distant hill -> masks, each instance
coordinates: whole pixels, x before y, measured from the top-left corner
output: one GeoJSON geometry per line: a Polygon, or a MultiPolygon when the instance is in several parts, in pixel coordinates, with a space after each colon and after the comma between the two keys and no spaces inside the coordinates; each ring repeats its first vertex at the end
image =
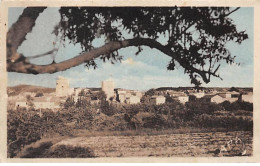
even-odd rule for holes
{"type": "Polygon", "coordinates": [[[38,86],[28,85],[16,85],[18,86],[8,87],[7,88],[7,92],[8,96],[14,96],[24,92],[28,92],[37,93],[37,92],[50,93],[55,92],[55,88],[50,88],[38,86]]]}

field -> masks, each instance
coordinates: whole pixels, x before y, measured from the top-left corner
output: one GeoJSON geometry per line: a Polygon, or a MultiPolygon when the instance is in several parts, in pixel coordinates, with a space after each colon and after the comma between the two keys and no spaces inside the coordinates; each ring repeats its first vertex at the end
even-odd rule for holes
{"type": "MultiPolygon", "coordinates": [[[[93,137],[83,137],[71,138],[61,141],[55,145],[69,145],[74,146],[87,147],[93,150],[95,157],[143,157],[152,156],[161,157],[182,156],[180,157],[189,156],[193,156],[206,157],[215,156],[214,152],[228,141],[236,137],[243,138],[246,145],[247,155],[252,155],[252,132],[230,132],[226,133],[222,132],[218,132],[214,133],[201,133],[179,134],[164,135],[144,136],[115,136],[93,137]]],[[[226,153],[226,155],[233,155],[235,154],[230,154],[226,153]]]]}
{"type": "MultiPolygon", "coordinates": [[[[91,136],[68,138],[63,139],[51,145],[45,150],[45,154],[34,155],[38,151],[27,148],[27,152],[21,156],[29,158],[34,157],[72,157],[74,154],[69,154],[65,155],[61,153],[68,153],[69,149],[73,149],[69,153],[77,153],[76,158],[81,156],[79,148],[82,149],[88,149],[92,153],[91,157],[162,157],[208,157],[231,156],[237,156],[241,152],[241,148],[240,144],[233,144],[231,149],[227,152],[224,152],[220,154],[216,152],[221,146],[226,144],[228,141],[233,140],[237,137],[241,139],[245,145],[246,152],[246,156],[252,156],[252,132],[246,131],[236,131],[234,132],[196,133],[180,134],[155,135],[119,136],[99,136],[91,137],[91,136]],[[58,156],[54,153],[55,149],[59,149],[58,156]],[[58,147],[63,147],[62,150],[58,147]]],[[[42,153],[44,145],[43,142],[36,144],[41,146],[35,147],[33,149],[40,149],[42,153]]],[[[47,143],[45,142],[45,147],[47,143]]]]}

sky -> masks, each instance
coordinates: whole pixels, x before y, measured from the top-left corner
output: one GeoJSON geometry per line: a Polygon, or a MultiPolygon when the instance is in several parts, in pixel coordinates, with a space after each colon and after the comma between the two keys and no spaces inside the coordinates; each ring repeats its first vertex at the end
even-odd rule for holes
{"type": "MultiPolygon", "coordinates": [[[[123,56],[122,63],[117,63],[113,65],[109,62],[105,63],[97,60],[98,68],[94,70],[93,68],[88,69],[82,65],[63,71],[52,74],[39,74],[39,75],[15,73],[11,72],[8,73],[8,86],[13,86],[22,84],[33,85],[55,88],[57,76],[62,76],[69,79],[71,87],[101,87],[101,81],[111,78],[115,81],[115,88],[121,88],[143,90],[147,90],[152,88],[165,87],[193,86],[190,82],[189,76],[185,74],[181,67],[173,71],[168,71],[167,66],[170,60],[168,56],[155,49],[147,47],[143,47],[143,51],[137,56],[135,54],[138,48],[134,47],[119,49],[119,55],[123,56]]],[[[253,80],[254,72],[253,61],[254,21],[254,13],[253,8],[245,8],[243,7],[230,15],[239,30],[245,30],[250,37],[241,44],[232,43],[228,43],[227,47],[232,55],[236,56],[236,62],[242,63],[240,66],[234,65],[222,64],[219,70],[220,75],[224,80],[212,77],[211,82],[207,84],[203,83],[202,86],[211,87],[253,87],[253,80]]],[[[52,32],[55,25],[60,21],[59,8],[47,8],[38,18],[32,32],[27,34],[26,39],[18,49],[18,53],[22,53],[26,56],[31,56],[41,54],[49,51],[54,48],[53,43],[56,38],[52,32]]],[[[82,51],[79,45],[74,45],[66,41],[64,46],[58,44],[54,47],[60,46],[55,59],[58,63],[77,55],[82,51]]],[[[10,28],[12,24],[16,22],[19,16],[22,12],[24,8],[9,8],[8,14],[8,27],[10,28]]],[[[34,64],[48,64],[53,61],[49,56],[32,61],[34,64]]],[[[101,38],[94,41],[94,47],[99,47],[104,44],[101,38]]],[[[163,42],[164,38],[160,38],[161,42],[163,42]]]]}

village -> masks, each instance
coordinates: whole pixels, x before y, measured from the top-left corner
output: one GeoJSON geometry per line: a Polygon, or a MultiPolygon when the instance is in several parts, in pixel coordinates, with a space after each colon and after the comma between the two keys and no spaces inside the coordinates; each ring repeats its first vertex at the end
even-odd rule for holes
{"type": "Polygon", "coordinates": [[[247,92],[235,91],[231,89],[227,90],[227,89],[219,91],[213,88],[205,90],[198,90],[194,88],[182,89],[161,89],[153,90],[153,94],[148,94],[147,91],[129,90],[127,89],[115,88],[115,84],[112,78],[102,81],[101,88],[71,88],[69,80],[66,78],[59,76],[56,81],[56,87],[55,92],[49,93],[40,93],[24,92],[21,94],[14,96],[9,96],[9,101],[15,104],[15,108],[20,108],[22,107],[29,108],[31,104],[36,109],[50,109],[55,110],[62,108],[63,104],[69,96],[73,98],[76,103],[78,99],[83,93],[87,94],[89,102],[92,104],[96,104],[101,101],[97,98],[91,96],[93,96],[101,91],[103,91],[106,96],[106,100],[113,103],[120,104],[136,104],[144,102],[143,98],[146,97],[146,102],[158,105],[166,103],[166,97],[184,104],[191,101],[199,101],[207,103],[214,103],[218,104],[227,101],[231,102],[240,101],[244,101],[248,102],[253,103],[253,96],[251,91],[247,92]]]}

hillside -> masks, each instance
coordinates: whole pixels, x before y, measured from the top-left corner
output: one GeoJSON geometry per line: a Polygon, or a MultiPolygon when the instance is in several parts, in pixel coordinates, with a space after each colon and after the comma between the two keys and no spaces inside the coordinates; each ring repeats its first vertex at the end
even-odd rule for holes
{"type": "Polygon", "coordinates": [[[55,92],[55,88],[50,88],[38,86],[28,85],[16,85],[18,86],[9,87],[7,88],[7,92],[8,96],[14,96],[24,92],[28,92],[37,93],[37,92],[50,93],[55,92]]]}

